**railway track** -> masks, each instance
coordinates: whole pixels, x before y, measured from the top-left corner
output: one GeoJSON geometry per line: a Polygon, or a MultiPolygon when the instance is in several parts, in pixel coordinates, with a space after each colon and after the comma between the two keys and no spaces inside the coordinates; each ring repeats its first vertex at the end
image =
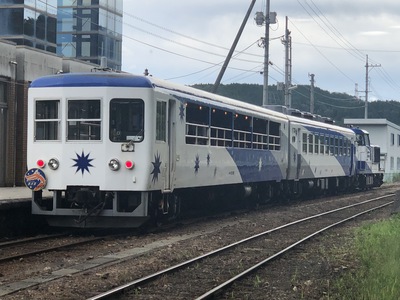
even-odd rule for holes
{"type": "Polygon", "coordinates": [[[162,298],[167,299],[167,294],[177,299],[207,299],[223,292],[235,282],[265,266],[273,260],[294,249],[301,244],[321,233],[368,213],[386,207],[394,202],[390,199],[396,194],[389,194],[314,215],[288,223],[246,238],[215,250],[143,277],[94,296],[89,300],[108,299],[117,296],[123,299],[147,299],[151,297],[155,299],[162,298]],[[257,252],[259,259],[254,262],[254,255],[248,256],[244,254],[248,252],[257,252]],[[192,290],[187,290],[187,282],[192,282],[192,290]]]}
{"type": "Polygon", "coordinates": [[[63,233],[61,234],[41,236],[23,239],[0,243],[0,264],[6,262],[45,253],[82,245],[98,241],[105,237],[77,237],[67,233],[63,233]]]}

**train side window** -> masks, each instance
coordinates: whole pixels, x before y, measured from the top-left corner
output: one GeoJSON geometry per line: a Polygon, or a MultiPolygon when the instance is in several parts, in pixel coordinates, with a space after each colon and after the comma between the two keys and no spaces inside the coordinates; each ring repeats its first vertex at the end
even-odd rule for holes
{"type": "Polygon", "coordinates": [[[235,114],[234,123],[234,147],[239,148],[251,148],[252,122],[252,118],[246,115],[239,114],[235,114]]]}
{"type": "Polygon", "coordinates": [[[167,126],[166,122],[167,120],[167,113],[166,106],[167,108],[166,102],[158,101],[157,100],[156,115],[156,140],[159,141],[166,141],[166,130],[167,126]]]}
{"type": "Polygon", "coordinates": [[[324,154],[325,152],[324,148],[325,138],[324,134],[321,133],[320,138],[320,154],[324,154]]]}
{"type": "Polygon", "coordinates": [[[253,148],[256,149],[268,149],[268,121],[263,119],[255,118],[253,118],[253,148]]]}
{"type": "Polygon", "coordinates": [[[339,139],[336,135],[335,140],[335,151],[334,155],[337,156],[338,156],[339,152],[339,139]]]}
{"type": "Polygon", "coordinates": [[[309,144],[309,153],[311,153],[312,155],[313,151],[314,143],[314,138],[313,134],[309,134],[308,136],[309,142],[308,140],[309,144]]]}
{"type": "Polygon", "coordinates": [[[209,121],[210,115],[209,117],[210,108],[201,104],[191,103],[186,103],[186,144],[209,145],[209,121]]]}
{"type": "Polygon", "coordinates": [[[325,154],[328,155],[329,155],[330,143],[330,139],[328,135],[326,135],[325,138],[325,154]]]}
{"type": "Polygon", "coordinates": [[[314,153],[317,154],[319,153],[319,143],[320,139],[318,133],[316,133],[314,137],[315,143],[314,149],[314,153]]]}
{"type": "Polygon", "coordinates": [[[67,128],[67,136],[68,140],[101,140],[101,123],[100,100],[94,100],[68,100],[67,128]]]}
{"type": "Polygon", "coordinates": [[[307,147],[308,149],[307,144],[307,133],[303,133],[302,138],[303,142],[303,146],[302,149],[304,153],[307,153],[307,147]]]}
{"type": "Polygon", "coordinates": [[[334,136],[331,136],[330,139],[330,155],[334,155],[334,151],[335,147],[334,148],[335,144],[335,140],[334,136]]]}
{"type": "Polygon", "coordinates": [[[280,128],[281,124],[276,122],[270,121],[269,124],[269,150],[280,150],[281,145],[280,132],[280,128]]]}
{"type": "Polygon", "coordinates": [[[35,115],[35,133],[34,140],[60,140],[60,114],[59,110],[60,104],[60,100],[36,100],[35,115]]]}
{"type": "Polygon", "coordinates": [[[211,146],[215,146],[230,147],[232,146],[232,126],[233,122],[232,117],[233,117],[231,112],[222,110],[217,108],[212,108],[211,113],[211,128],[210,126],[211,131],[210,136],[211,146]]]}
{"type": "Polygon", "coordinates": [[[141,142],[144,138],[144,101],[137,99],[112,99],[110,102],[110,122],[109,135],[110,141],[115,142],[128,142],[126,141],[141,142]]]}

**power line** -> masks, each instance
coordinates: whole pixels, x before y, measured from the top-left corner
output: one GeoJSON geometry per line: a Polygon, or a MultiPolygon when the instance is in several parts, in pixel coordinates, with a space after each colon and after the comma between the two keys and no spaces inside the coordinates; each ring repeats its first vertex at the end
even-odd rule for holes
{"type": "Polygon", "coordinates": [[[290,21],[291,23],[298,31],[309,43],[323,58],[345,77],[354,83],[356,82],[345,73],[337,66],[325,55],[313,44],[299,28],[291,21],[290,21]]]}

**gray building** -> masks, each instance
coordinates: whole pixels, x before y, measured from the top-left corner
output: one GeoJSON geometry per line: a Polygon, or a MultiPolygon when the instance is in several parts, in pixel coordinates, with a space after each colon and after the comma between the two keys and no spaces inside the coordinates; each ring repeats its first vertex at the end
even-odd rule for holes
{"type": "Polygon", "coordinates": [[[102,59],[106,58],[105,66],[115,70],[121,70],[122,54],[122,21],[123,7],[122,0],[58,0],[57,37],[57,54],[64,57],[75,58],[96,64],[102,65],[102,59]]]}
{"type": "Polygon", "coordinates": [[[0,0],[0,37],[9,41],[11,41],[19,45],[23,45],[44,50],[49,52],[56,53],[56,33],[57,11],[57,0],[42,0],[38,1],[32,0],[0,0]]]}
{"type": "Polygon", "coordinates": [[[0,186],[20,186],[24,185],[24,175],[26,170],[27,140],[27,101],[29,84],[38,77],[53,74],[60,72],[91,72],[97,65],[84,62],[75,59],[63,58],[51,53],[38,49],[0,40],[0,153],[0,186]]]}
{"type": "Polygon", "coordinates": [[[23,179],[26,169],[27,113],[27,93],[30,82],[41,76],[63,72],[89,72],[100,65],[116,70],[121,70],[122,52],[122,0],[0,0],[0,186],[7,186],[24,185],[23,179]]]}
{"type": "Polygon", "coordinates": [[[0,0],[0,38],[13,42],[19,45],[23,45],[57,54],[63,57],[74,58],[106,67],[116,70],[121,70],[122,56],[122,34],[123,0],[0,0]]]}
{"type": "Polygon", "coordinates": [[[400,174],[400,126],[397,125],[385,119],[344,119],[344,124],[356,126],[369,132],[371,144],[380,146],[381,152],[380,166],[384,171],[384,182],[392,182],[394,178],[400,174]]]}

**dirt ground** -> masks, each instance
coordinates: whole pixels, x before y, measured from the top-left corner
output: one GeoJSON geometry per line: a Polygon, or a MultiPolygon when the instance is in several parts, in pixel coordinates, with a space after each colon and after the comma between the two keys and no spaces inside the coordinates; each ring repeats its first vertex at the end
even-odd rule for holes
{"type": "MultiPolygon", "coordinates": [[[[5,296],[1,299],[85,299],[98,293],[174,264],[191,258],[245,237],[305,216],[313,212],[321,211],[336,206],[339,202],[343,204],[352,202],[356,199],[363,199],[363,194],[357,194],[314,200],[282,207],[277,207],[211,219],[152,234],[127,236],[111,242],[107,241],[75,251],[68,253],[71,264],[79,260],[88,261],[105,254],[112,253],[140,245],[145,246],[155,241],[168,239],[179,236],[194,234],[194,237],[177,242],[132,259],[125,260],[118,264],[92,269],[73,276],[68,276],[5,296]]],[[[390,217],[394,207],[388,207],[342,226],[328,233],[321,235],[298,247],[289,254],[277,259],[245,280],[234,285],[221,299],[336,299],[335,280],[346,272],[352,272],[357,269],[357,257],[353,257],[348,250],[351,246],[354,236],[353,229],[369,222],[376,222],[390,217]]],[[[40,256],[29,262],[29,267],[37,272],[48,272],[66,265],[65,258],[56,253],[40,256]]],[[[391,185],[384,188],[374,190],[373,195],[381,195],[397,191],[399,186],[391,185]]],[[[7,282],[8,271],[0,270],[0,284],[7,282]]],[[[171,286],[171,293],[153,299],[176,299],[171,286]]],[[[196,282],[186,282],[188,291],[194,288],[196,282]]],[[[16,264],[13,272],[24,272],[16,264]]],[[[213,269],[209,268],[209,276],[213,277],[213,269]]],[[[125,297],[132,299],[132,295],[125,297]]]]}

